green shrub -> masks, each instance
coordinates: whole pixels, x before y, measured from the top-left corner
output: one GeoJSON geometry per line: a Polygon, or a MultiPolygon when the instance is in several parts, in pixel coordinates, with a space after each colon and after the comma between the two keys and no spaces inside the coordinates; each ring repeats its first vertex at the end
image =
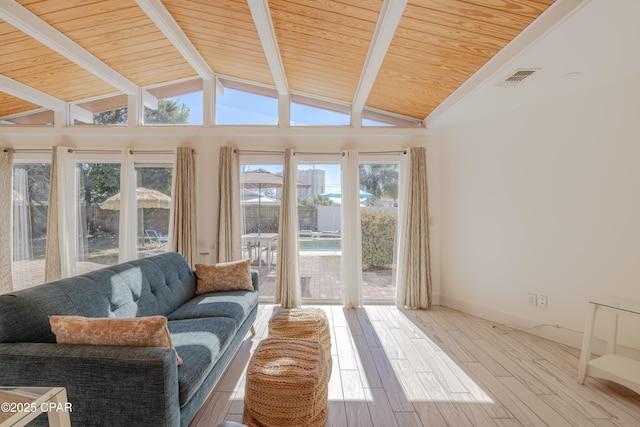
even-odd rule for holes
{"type": "Polygon", "coordinates": [[[361,213],[362,233],[362,261],[364,270],[371,270],[391,268],[393,263],[394,253],[394,248],[397,219],[397,214],[386,211],[363,210],[361,213]]]}

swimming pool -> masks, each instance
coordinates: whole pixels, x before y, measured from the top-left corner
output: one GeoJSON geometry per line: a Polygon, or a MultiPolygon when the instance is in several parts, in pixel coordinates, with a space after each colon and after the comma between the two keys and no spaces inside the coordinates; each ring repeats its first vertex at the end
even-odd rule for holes
{"type": "Polygon", "coordinates": [[[341,251],[341,239],[337,238],[324,238],[322,239],[305,239],[299,241],[299,250],[304,251],[341,251]]]}

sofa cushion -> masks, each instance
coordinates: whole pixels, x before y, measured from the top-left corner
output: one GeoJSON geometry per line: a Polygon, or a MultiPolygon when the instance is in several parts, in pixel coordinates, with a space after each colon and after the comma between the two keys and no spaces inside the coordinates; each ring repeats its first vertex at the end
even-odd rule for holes
{"type": "Polygon", "coordinates": [[[201,318],[169,321],[168,326],[174,346],[184,361],[178,371],[179,395],[180,406],[183,407],[198,390],[216,362],[232,340],[236,332],[236,326],[233,319],[222,317],[216,318],[201,318]]]}
{"type": "Polygon", "coordinates": [[[251,272],[251,259],[242,260],[220,263],[214,265],[198,264],[195,265],[196,269],[197,283],[196,294],[202,294],[210,292],[236,290],[254,290],[252,283],[251,272]]]}
{"type": "MultiPolygon", "coordinates": [[[[174,348],[167,326],[167,318],[163,316],[154,316],[134,318],[89,318],[81,316],[49,316],[52,331],[56,336],[56,343],[63,344],[99,345],[137,347],[157,347],[174,348]]],[[[178,365],[184,363],[178,354],[177,361],[178,365]]]]}
{"type": "Polygon", "coordinates": [[[258,303],[258,292],[254,291],[225,291],[200,295],[187,302],[173,312],[167,315],[169,320],[173,320],[208,317],[224,317],[233,319],[236,323],[236,327],[240,326],[250,312],[258,303]]]}
{"type": "Polygon", "coordinates": [[[195,295],[196,277],[182,256],[174,252],[170,252],[117,265],[23,290],[0,295],[0,311],[2,318],[0,325],[0,342],[55,342],[55,337],[51,332],[48,315],[70,315],[90,317],[112,317],[125,318],[168,314],[195,295]]]}

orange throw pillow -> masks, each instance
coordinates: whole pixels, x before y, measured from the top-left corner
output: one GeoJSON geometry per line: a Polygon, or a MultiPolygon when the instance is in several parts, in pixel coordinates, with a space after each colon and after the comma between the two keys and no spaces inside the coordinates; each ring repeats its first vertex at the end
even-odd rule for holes
{"type": "Polygon", "coordinates": [[[246,290],[253,291],[254,289],[251,278],[251,259],[235,261],[212,265],[196,264],[197,287],[196,294],[202,294],[210,292],[236,290],[246,290]]]}
{"type": "MultiPolygon", "coordinates": [[[[167,318],[163,316],[155,316],[132,318],[91,318],[79,316],[50,316],[49,319],[52,332],[56,335],[56,342],[60,344],[75,344],[143,347],[157,347],[174,348],[167,325],[167,318]]],[[[182,359],[177,355],[178,366],[182,364],[182,359]]]]}

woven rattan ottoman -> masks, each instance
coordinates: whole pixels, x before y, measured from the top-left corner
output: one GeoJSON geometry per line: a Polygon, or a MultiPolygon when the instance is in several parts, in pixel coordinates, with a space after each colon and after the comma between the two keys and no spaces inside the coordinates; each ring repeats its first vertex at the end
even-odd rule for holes
{"type": "Polygon", "coordinates": [[[327,419],[328,411],[328,385],[329,375],[322,345],[314,340],[283,338],[268,338],[259,343],[249,363],[247,370],[244,404],[243,423],[253,427],[287,426],[324,427],[327,419]]]}
{"type": "Polygon", "coordinates": [[[323,347],[326,360],[330,363],[331,355],[331,340],[329,324],[326,314],[322,309],[316,308],[280,308],[271,318],[268,325],[270,337],[297,338],[311,339],[319,342],[323,347]]]}

